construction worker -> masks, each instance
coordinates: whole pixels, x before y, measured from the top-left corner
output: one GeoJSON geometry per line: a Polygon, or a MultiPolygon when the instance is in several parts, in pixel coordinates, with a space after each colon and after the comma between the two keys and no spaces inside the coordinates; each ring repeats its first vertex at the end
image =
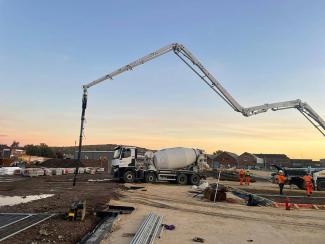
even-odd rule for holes
{"type": "Polygon", "coordinates": [[[307,196],[310,196],[312,193],[312,177],[310,173],[309,173],[305,175],[304,174],[303,179],[305,183],[307,196]]]}
{"type": "Polygon", "coordinates": [[[245,184],[249,186],[250,182],[250,172],[248,169],[245,173],[245,184]]]}
{"type": "Polygon", "coordinates": [[[280,195],[283,195],[283,190],[286,178],[284,175],[284,172],[281,170],[280,169],[276,177],[276,178],[278,182],[280,193],[280,195]]]}
{"type": "Polygon", "coordinates": [[[243,169],[240,169],[239,174],[240,181],[240,185],[243,185],[243,181],[244,175],[245,173],[243,169]]]}

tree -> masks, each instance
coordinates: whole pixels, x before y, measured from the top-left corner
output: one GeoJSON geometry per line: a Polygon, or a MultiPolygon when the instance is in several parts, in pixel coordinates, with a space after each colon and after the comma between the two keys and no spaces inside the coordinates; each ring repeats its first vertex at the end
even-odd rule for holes
{"type": "Polygon", "coordinates": [[[29,144],[27,145],[25,145],[26,154],[28,155],[37,156],[40,154],[39,149],[37,145],[29,144]]]}
{"type": "Polygon", "coordinates": [[[52,149],[48,147],[49,146],[44,143],[41,143],[39,147],[40,147],[40,152],[41,156],[46,157],[55,157],[55,154],[52,149]]]}
{"type": "Polygon", "coordinates": [[[12,144],[11,145],[11,149],[15,149],[19,148],[19,142],[14,140],[12,144]]]}
{"type": "Polygon", "coordinates": [[[36,145],[30,144],[32,145],[27,145],[25,146],[26,154],[29,155],[35,156],[48,157],[52,158],[55,157],[55,154],[53,150],[44,143],[39,144],[41,145],[36,145]]]}
{"type": "Polygon", "coordinates": [[[223,152],[222,150],[218,150],[214,152],[213,151],[213,155],[217,155],[223,152]]]}

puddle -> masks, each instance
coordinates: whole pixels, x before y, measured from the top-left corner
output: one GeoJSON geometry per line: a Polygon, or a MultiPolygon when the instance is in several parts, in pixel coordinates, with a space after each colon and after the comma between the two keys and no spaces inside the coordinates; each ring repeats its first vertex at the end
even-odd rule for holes
{"type": "Polygon", "coordinates": [[[1,196],[0,194],[0,206],[11,206],[32,201],[42,199],[53,196],[55,194],[40,194],[42,195],[37,195],[19,196],[1,196]]]}

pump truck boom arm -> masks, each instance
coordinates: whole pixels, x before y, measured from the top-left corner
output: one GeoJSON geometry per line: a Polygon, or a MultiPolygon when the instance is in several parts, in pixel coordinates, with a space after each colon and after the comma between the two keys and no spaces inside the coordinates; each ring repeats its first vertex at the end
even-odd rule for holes
{"type": "MultiPolygon", "coordinates": [[[[196,74],[215,92],[237,112],[241,113],[246,117],[260,113],[266,112],[270,109],[274,111],[293,108],[297,108],[325,137],[325,122],[308,104],[298,100],[266,104],[246,108],[240,105],[216,79],[208,71],[188,49],[182,45],[177,43],[173,43],[155,51],[120,68],[83,86],[84,94],[83,92],[82,106],[81,125],[79,143],[78,162],[80,162],[83,131],[83,127],[85,118],[85,111],[87,104],[87,89],[108,79],[112,79],[116,76],[124,72],[129,71],[138,66],[167,53],[172,51],[196,74]]],[[[73,184],[75,186],[75,178],[73,184]]],[[[76,174],[78,173],[76,168],[76,174]]]]}
{"type": "Polygon", "coordinates": [[[177,43],[173,43],[155,51],[149,54],[114,71],[106,75],[83,86],[85,90],[91,87],[108,79],[112,79],[116,76],[126,71],[129,71],[136,67],[171,51],[172,51],[182,60],[202,79],[219,95],[236,111],[240,112],[243,108],[226,90],[205,68],[191,53],[190,51],[186,49],[183,45],[177,43]],[[199,70],[194,69],[196,65],[199,70]],[[189,60],[193,66],[188,62],[189,60]]]}
{"type": "Polygon", "coordinates": [[[240,105],[216,79],[208,71],[188,49],[182,45],[177,43],[173,43],[155,51],[110,73],[83,86],[85,90],[101,82],[114,77],[126,71],[132,70],[136,67],[171,51],[172,51],[194,71],[203,81],[229,104],[235,111],[240,112],[245,116],[249,116],[268,111],[270,109],[274,111],[292,108],[297,108],[325,137],[325,121],[307,104],[298,99],[296,100],[281,102],[260,105],[246,108],[240,105]]]}

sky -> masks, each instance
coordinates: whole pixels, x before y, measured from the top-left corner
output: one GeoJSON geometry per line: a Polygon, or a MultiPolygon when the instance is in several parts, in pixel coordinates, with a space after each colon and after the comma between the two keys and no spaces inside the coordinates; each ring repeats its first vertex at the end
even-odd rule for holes
{"type": "MultiPolygon", "coordinates": [[[[200,61],[243,106],[251,106],[300,98],[310,104],[325,119],[325,27],[324,1],[277,0],[273,1],[196,1],[192,0],[182,1],[85,1],[0,0],[0,143],[11,144],[13,140],[19,141],[21,145],[45,143],[51,146],[61,146],[74,145],[79,138],[82,86],[118,68],[163,46],[176,42],[183,43],[200,61]]],[[[316,160],[325,157],[325,139],[296,109],[265,113],[247,118],[235,112],[173,54],[169,53],[121,75],[90,88],[88,94],[84,140],[84,144],[122,144],[135,145],[155,149],[178,146],[201,148],[209,152],[224,150],[240,154],[246,151],[254,153],[284,153],[293,158],[310,158],[316,160]]]]}

